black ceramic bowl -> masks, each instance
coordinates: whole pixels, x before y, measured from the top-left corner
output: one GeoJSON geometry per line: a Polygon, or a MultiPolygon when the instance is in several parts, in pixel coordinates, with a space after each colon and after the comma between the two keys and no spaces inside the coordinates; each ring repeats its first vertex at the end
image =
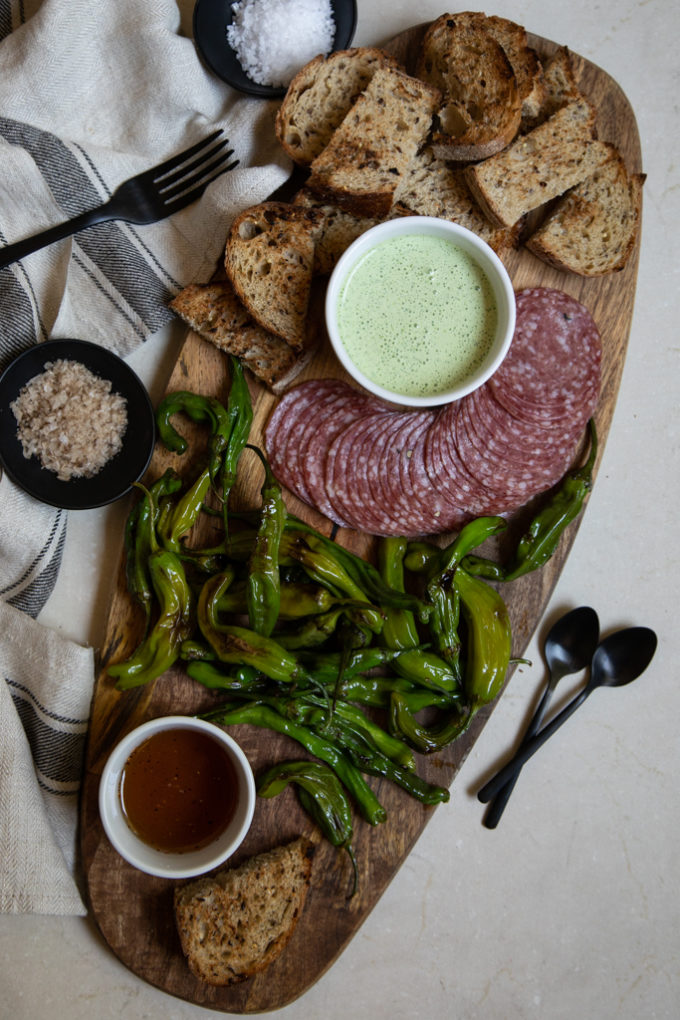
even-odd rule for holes
{"type": "MultiPolygon", "coordinates": [[[[227,39],[227,28],[232,20],[232,4],[236,0],[198,0],[194,8],[193,23],[194,40],[201,56],[210,69],[225,82],[240,91],[252,96],[271,99],[285,96],[286,89],[259,85],[247,77],[227,39]]],[[[357,19],[356,0],[330,0],[336,29],[332,51],[348,48],[354,35],[357,19]]]]}
{"type": "Polygon", "coordinates": [[[0,378],[0,461],[8,476],[25,491],[43,503],[67,509],[88,509],[109,504],[129,492],[134,482],[140,479],[149,465],[155,441],[155,415],[149,396],[143,384],[131,368],[117,355],[95,344],[82,340],[65,339],[49,341],[35,345],[14,359],[0,378]],[[127,403],[127,426],[121,450],[94,477],[60,481],[53,472],[43,468],[37,457],[25,458],[17,433],[17,423],[10,406],[26,383],[44,370],[47,363],[60,359],[78,361],[99,377],[112,382],[112,390],[125,398],[127,403]]]}

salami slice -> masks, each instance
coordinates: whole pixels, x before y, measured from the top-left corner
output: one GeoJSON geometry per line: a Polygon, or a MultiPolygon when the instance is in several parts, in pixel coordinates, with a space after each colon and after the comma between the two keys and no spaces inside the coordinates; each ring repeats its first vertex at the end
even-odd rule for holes
{"type": "Polygon", "coordinates": [[[424,450],[424,463],[431,481],[448,503],[453,517],[459,516],[463,521],[479,515],[499,513],[499,503],[497,497],[469,472],[457,446],[455,435],[455,423],[460,410],[460,403],[442,409],[428,432],[424,450]]]}
{"type": "Polygon", "coordinates": [[[375,534],[387,533],[391,523],[389,515],[382,503],[376,502],[374,491],[369,480],[369,460],[372,477],[380,464],[372,455],[379,435],[389,430],[398,411],[372,411],[354,420],[336,436],[328,451],[325,473],[325,485],[327,497],[337,516],[352,528],[375,534]]]}
{"type": "Polygon", "coordinates": [[[587,309],[575,299],[562,291],[546,288],[534,288],[520,291],[516,297],[516,327],[510,350],[498,370],[488,383],[496,399],[517,418],[553,427],[569,422],[585,405],[594,411],[600,380],[601,346],[599,330],[587,309]]]}
{"type": "Polygon", "coordinates": [[[427,502],[428,495],[434,495],[434,490],[422,464],[421,442],[435,417],[435,412],[417,411],[403,413],[401,425],[394,434],[385,458],[382,471],[382,487],[385,500],[390,505],[393,518],[397,523],[399,529],[393,533],[413,537],[430,534],[439,529],[432,504],[427,502]]]}
{"type": "Polygon", "coordinates": [[[299,454],[303,474],[309,495],[311,505],[341,527],[350,526],[333,506],[326,488],[326,468],[332,446],[337,436],[360,416],[375,409],[376,401],[348,386],[346,391],[335,399],[330,408],[322,407],[314,416],[313,426],[309,431],[305,447],[300,449],[299,454]]]}
{"type": "Polygon", "coordinates": [[[346,387],[334,380],[313,380],[299,385],[285,394],[270,416],[265,432],[265,444],[271,468],[276,478],[307,504],[311,502],[299,457],[300,449],[304,446],[305,438],[317,412],[328,404],[338,399],[346,387]]]}

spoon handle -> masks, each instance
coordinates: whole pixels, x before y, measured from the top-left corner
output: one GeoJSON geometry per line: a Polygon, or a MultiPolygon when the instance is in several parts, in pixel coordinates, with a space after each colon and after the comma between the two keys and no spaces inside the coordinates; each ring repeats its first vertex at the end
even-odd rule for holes
{"type": "MultiPolygon", "coordinates": [[[[511,777],[498,791],[483,820],[484,826],[490,829],[495,828],[499,822],[519,776],[522,766],[520,765],[511,777]]],[[[554,687],[550,682],[544,691],[536,710],[527,728],[520,744],[520,750],[526,747],[530,740],[538,733],[540,726],[552,697],[554,687]]]]}
{"type": "Polygon", "coordinates": [[[591,692],[592,688],[586,687],[549,723],[538,733],[519,749],[515,755],[478,793],[478,799],[483,803],[488,803],[501,788],[520,771],[522,767],[577,709],[591,692]]]}

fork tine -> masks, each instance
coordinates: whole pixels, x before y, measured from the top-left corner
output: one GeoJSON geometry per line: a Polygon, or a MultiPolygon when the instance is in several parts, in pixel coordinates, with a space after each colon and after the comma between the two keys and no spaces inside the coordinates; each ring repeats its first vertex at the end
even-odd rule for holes
{"type": "MultiPolygon", "coordinates": [[[[208,161],[220,153],[225,146],[229,144],[229,140],[225,136],[215,145],[198,155],[188,163],[184,163],[177,169],[172,172],[154,175],[154,182],[162,191],[183,180],[195,176],[195,172],[206,166],[208,161]]],[[[228,154],[234,153],[232,149],[228,154]]]]}
{"type": "MultiPolygon", "coordinates": [[[[201,181],[189,191],[176,190],[173,194],[167,195],[162,195],[163,200],[167,206],[174,205],[173,212],[183,208],[200,197],[208,186],[211,183],[223,174],[235,168],[238,164],[240,160],[236,159],[227,165],[223,166],[206,179],[201,181]]],[[[231,150],[225,157],[232,154],[231,150]]]]}
{"type": "Polygon", "coordinates": [[[158,191],[160,196],[165,200],[170,199],[182,192],[199,184],[201,180],[211,173],[217,168],[223,165],[228,158],[233,155],[233,148],[219,154],[216,158],[206,164],[201,164],[189,175],[174,176],[168,183],[161,182],[158,191]]]}
{"type": "Polygon", "coordinates": [[[152,170],[154,179],[172,171],[203,150],[223,134],[222,129],[217,129],[205,138],[184,151],[170,158],[152,170]]]}

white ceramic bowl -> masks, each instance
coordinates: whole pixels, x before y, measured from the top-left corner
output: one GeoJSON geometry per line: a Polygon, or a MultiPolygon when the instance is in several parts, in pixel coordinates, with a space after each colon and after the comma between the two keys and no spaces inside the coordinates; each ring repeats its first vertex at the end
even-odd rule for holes
{"type": "Polygon", "coordinates": [[[111,753],[103,770],[99,788],[99,807],[102,824],[111,843],[126,861],[147,874],[175,879],[186,878],[202,874],[222,864],[234,853],[245,837],[252,821],[256,798],[256,788],[251,767],[242,749],[223,729],[209,722],[191,717],[169,716],[155,719],[141,725],[124,737],[111,753]],[[121,805],[120,792],[121,774],[131,753],[148,738],[161,731],[174,728],[185,728],[204,731],[221,744],[228,753],[237,775],[239,787],[236,812],[225,831],[211,843],[201,849],[184,853],[166,853],[153,848],[141,840],[127,824],[121,805]]]}
{"type": "MultiPolygon", "coordinates": [[[[499,367],[510,346],[515,328],[515,298],[513,286],[506,269],[496,254],[480,237],[463,227],[445,220],[431,217],[407,216],[387,221],[367,230],[343,253],[329,279],[325,308],[326,326],[334,351],[347,372],[366,390],[386,400],[408,406],[434,406],[454,401],[482,385],[499,367]],[[487,279],[494,297],[497,311],[495,332],[489,348],[481,363],[453,385],[447,385],[422,395],[409,394],[370,378],[355,364],[346,347],[338,324],[338,306],[344,286],[352,274],[362,272],[361,260],[377,245],[405,235],[425,235],[449,241],[473,261],[487,279]]],[[[450,328],[453,342],[456,321],[446,322],[446,330],[450,328]]],[[[384,362],[383,376],[389,376],[389,362],[384,362]]],[[[392,294],[400,290],[397,280],[392,294]]],[[[435,316],[439,308],[430,308],[435,316]]]]}

